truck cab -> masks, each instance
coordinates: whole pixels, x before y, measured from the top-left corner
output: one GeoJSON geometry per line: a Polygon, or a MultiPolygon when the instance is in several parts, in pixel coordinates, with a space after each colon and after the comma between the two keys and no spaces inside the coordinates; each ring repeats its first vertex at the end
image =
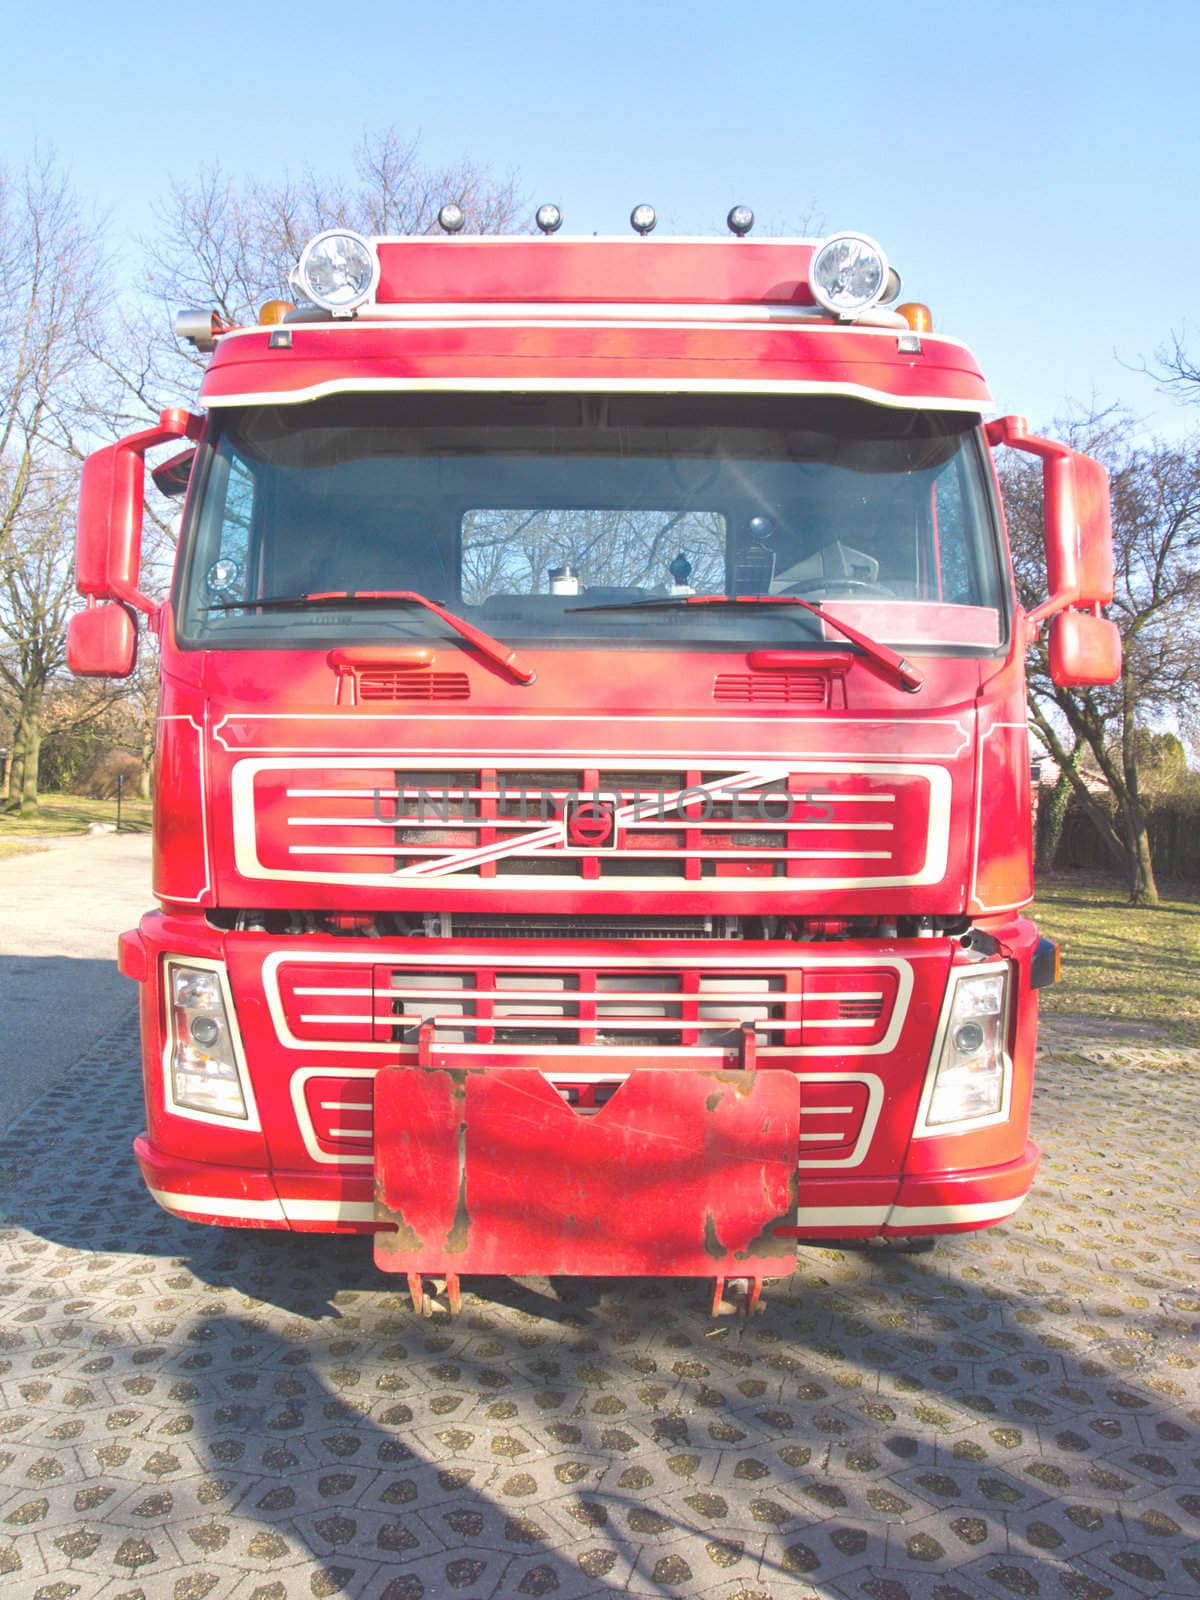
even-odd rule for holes
{"type": "Polygon", "coordinates": [[[270,303],[248,328],[189,312],[180,327],[211,355],[196,414],[180,412],[92,457],[84,474],[72,664],[85,673],[130,670],[137,611],[158,634],[161,674],[155,833],[155,911],[121,941],[122,969],[140,984],[147,1126],[134,1145],[147,1186],[167,1209],[198,1222],[373,1234],[379,1266],[407,1274],[417,1305],[471,1273],[675,1274],[757,1286],[792,1269],[798,1240],[918,1240],[1004,1221],[1028,1195],[1039,1155],[1029,1138],[1038,988],[1054,977],[1056,954],[1022,913],[1032,894],[1024,651],[1044,623],[1060,682],[1112,681],[1120,650],[1100,608],[1111,596],[1111,539],[1104,469],[994,409],[975,359],[900,289],[880,247],[862,234],[801,241],[437,237],[369,240],[335,229],[305,249],[295,304],[270,303]],[[1034,452],[1044,468],[1049,593],[1033,614],[1017,603],[992,452],[1003,445],[1034,452]],[[137,589],[145,454],[183,441],[160,481],[187,485],[174,586],[160,605],[137,589]]]}

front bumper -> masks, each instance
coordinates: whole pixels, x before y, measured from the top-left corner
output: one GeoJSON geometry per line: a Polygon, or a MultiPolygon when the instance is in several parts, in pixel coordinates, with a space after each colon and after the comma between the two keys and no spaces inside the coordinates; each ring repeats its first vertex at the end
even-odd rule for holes
{"type": "Polygon", "coordinates": [[[1000,1222],[1020,1206],[1032,1182],[1039,1154],[1026,1140],[1037,1020],[1026,978],[1033,926],[1015,923],[1008,946],[1021,976],[1012,1016],[1013,1099],[1002,1122],[915,1140],[912,1133],[954,949],[949,940],[843,941],[835,946],[667,941],[652,944],[485,941],[282,939],[264,933],[223,934],[190,918],[154,916],[130,940],[124,969],[141,983],[147,1131],[134,1146],[147,1185],[168,1212],[217,1225],[380,1234],[382,1263],[404,1272],[458,1271],[731,1276],[757,1258],[761,1277],[790,1271],[796,1240],[821,1242],[961,1231],[1000,1222]],[[176,1112],[165,1093],[167,1049],[160,976],[165,961],[195,958],[227,965],[260,1125],[192,1119],[176,1112]],[[384,1083],[443,1074],[490,1084],[527,1077],[534,1117],[499,1150],[489,1148],[491,1114],[474,1118],[476,1152],[448,1138],[427,1188],[393,1181],[407,1159],[430,1155],[432,1135],[403,1148],[412,1108],[387,1109],[384,1083]],[[714,1127],[711,1149],[702,1125],[717,1078],[767,1085],[776,1132],[714,1127]],[[482,1220],[477,1248],[461,1252],[452,1214],[460,1190],[482,1220]],[[692,1146],[687,1160],[657,1171],[656,1140],[692,1146]],[[424,1021],[411,996],[435,999],[438,1016],[424,1021]],[[577,1190],[583,1210],[558,1202],[559,1191],[577,1190]],[[629,1125],[608,1149],[599,1134],[629,1125]],[[557,1146],[575,1138],[579,1146],[568,1159],[557,1146]],[[799,1083],[799,1106],[784,1104],[799,1083]]]}
{"type": "MultiPolygon", "coordinates": [[[[852,1186],[843,1179],[802,1178],[793,1226],[796,1238],[826,1244],[842,1239],[931,1235],[968,1231],[994,1225],[1014,1214],[1028,1195],[1040,1158],[1039,1148],[1030,1141],[1019,1160],[995,1167],[914,1177],[862,1180],[852,1186]]],[[[369,1234],[379,1231],[372,1175],[251,1170],[183,1160],[157,1151],[143,1134],[133,1144],[141,1174],[155,1200],[169,1212],[190,1221],[227,1226],[369,1234]]]]}

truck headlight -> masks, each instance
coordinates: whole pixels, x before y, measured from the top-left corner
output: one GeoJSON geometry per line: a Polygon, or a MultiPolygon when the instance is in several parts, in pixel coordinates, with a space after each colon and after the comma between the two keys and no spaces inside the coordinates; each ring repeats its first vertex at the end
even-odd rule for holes
{"type": "Polygon", "coordinates": [[[171,1108],[251,1122],[244,1085],[237,1038],[231,1024],[220,970],[171,961],[167,963],[168,1009],[168,1068],[171,1108]]]}
{"type": "Polygon", "coordinates": [[[329,229],[312,239],[305,247],[293,276],[293,282],[304,297],[336,315],[349,315],[372,296],[378,283],[380,268],[379,256],[366,239],[348,229],[329,229]]]}
{"type": "Polygon", "coordinates": [[[968,1129],[1007,1118],[1011,1086],[1011,1065],[1006,1048],[1010,968],[1006,965],[953,970],[913,1136],[923,1137],[968,1129]]]}

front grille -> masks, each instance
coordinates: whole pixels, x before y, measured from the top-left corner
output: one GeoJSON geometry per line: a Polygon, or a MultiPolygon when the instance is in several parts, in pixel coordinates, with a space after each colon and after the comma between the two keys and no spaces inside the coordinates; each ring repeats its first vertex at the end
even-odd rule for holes
{"type": "Polygon", "coordinates": [[[800,1131],[801,1157],[807,1159],[817,1156],[828,1157],[842,1155],[853,1148],[859,1137],[869,1104],[869,1090],[864,1082],[819,1080],[805,1083],[802,1097],[800,1131]]]}
{"type": "Polygon", "coordinates": [[[438,1043],[632,1047],[691,1047],[734,1049],[742,1023],[751,1022],[767,1041],[782,1042],[800,1032],[800,987],[783,973],[734,976],[693,972],[512,971],[478,968],[468,972],[449,972],[376,969],[375,1037],[397,1043],[414,1041],[423,1022],[435,1022],[438,1043]]]}
{"type": "Polygon", "coordinates": [[[278,982],[281,1005],[290,1032],[297,1040],[334,1043],[367,1043],[374,1040],[374,972],[370,965],[313,964],[289,962],[280,969],[278,982]]]}
{"type": "Polygon", "coordinates": [[[319,1151],[365,1154],[373,1149],[374,1083],[370,1077],[323,1074],[308,1077],[303,1086],[303,1108],[319,1151]]]}
{"type": "MultiPolygon", "coordinates": [[[[348,1076],[332,1073],[306,1076],[297,1112],[306,1120],[319,1159],[340,1156],[359,1161],[370,1158],[374,1145],[374,1078],[369,1075],[348,1076]]],[[[803,1085],[798,1155],[801,1161],[842,1158],[854,1148],[862,1132],[871,1097],[867,1082],[843,1078],[834,1081],[816,1074],[801,1074],[803,1085]]],[[[594,1115],[618,1092],[627,1075],[569,1074],[556,1081],[553,1073],[546,1073],[565,1102],[584,1115],[594,1115]]]]}
{"type": "Polygon", "coordinates": [[[876,1045],[885,1037],[892,1015],[898,987],[895,971],[886,968],[856,969],[808,972],[805,977],[804,1037],[807,1043],[840,1041],[852,1049],[876,1045]]]}
{"type": "Polygon", "coordinates": [[[243,872],[303,881],[310,872],[328,881],[398,887],[433,880],[438,884],[536,888],[539,892],[609,886],[659,888],[703,884],[714,891],[889,886],[937,881],[943,871],[950,777],[944,768],[880,763],[795,769],[778,763],[693,767],[534,768],[448,764],[435,770],[353,758],[334,765],[316,759],[267,758],[240,762],[235,772],[235,834],[254,837],[253,864],[242,851],[243,872]],[[601,845],[586,827],[585,807],[598,808],[606,822],[601,845]],[[935,800],[940,822],[930,828],[935,800]]]}
{"type": "Polygon", "coordinates": [[[490,952],[466,947],[427,956],[410,951],[374,965],[317,955],[304,962],[273,958],[265,970],[268,1005],[283,1044],[295,1052],[291,1100],[314,1161],[370,1164],[373,1150],[373,1078],[389,1065],[416,1066],[425,1057],[432,1068],[506,1066],[538,1070],[580,1115],[593,1115],[611,1100],[630,1073],[644,1066],[721,1070],[747,1064],[744,1028],[750,1024],[759,1069],[797,1071],[803,1085],[797,1160],[803,1166],[853,1166],[862,1161],[882,1109],[883,1084],[870,1055],[894,1048],[905,1015],[904,962],[853,963],[806,954],[771,962],[734,950],[708,961],[699,956],[659,962],[642,950],[580,962],[580,951],[490,952]]]}
{"type": "Polygon", "coordinates": [[[791,965],[746,962],[731,956],[720,962],[656,962],[631,952],[629,959],[588,962],[540,951],[526,962],[501,953],[413,956],[389,963],[284,961],[275,976],[282,1033],[297,1045],[399,1050],[400,1056],[416,1056],[422,1024],[432,1023],[435,1048],[475,1061],[552,1048],[555,1060],[613,1052],[710,1056],[719,1064],[743,1051],[743,1029],[752,1027],[758,1050],[850,1053],[883,1047],[895,1015],[900,980],[895,966],[801,961],[791,965]]]}

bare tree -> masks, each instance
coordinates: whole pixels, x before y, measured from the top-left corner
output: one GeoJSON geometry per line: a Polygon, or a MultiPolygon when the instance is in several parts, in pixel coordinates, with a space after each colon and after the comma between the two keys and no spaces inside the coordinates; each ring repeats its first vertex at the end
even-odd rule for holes
{"type": "MultiPolygon", "coordinates": [[[[263,300],[292,297],[289,276],[308,238],[328,227],[342,225],[368,234],[433,232],[439,207],[450,200],[463,207],[469,231],[508,231],[521,221],[522,203],[514,180],[466,159],[439,166],[422,159],[418,139],[405,140],[390,129],[365,137],[356,150],[351,175],[322,176],[311,170],[272,182],[235,177],[213,166],[191,181],[174,181],[160,210],[158,231],[146,245],[145,290],[138,298],[112,304],[106,316],[78,323],[80,370],[70,427],[62,427],[63,442],[81,455],[88,441],[80,417],[106,437],[143,427],[166,405],[192,401],[207,359],[181,347],[173,335],[174,315],[185,304],[214,308],[226,322],[253,321],[263,300]]],[[[143,585],[153,595],[165,591],[172,565],[178,506],[151,491],[148,496],[143,585]]],[[[141,669],[123,690],[137,710],[144,732],[139,756],[145,788],[153,741],[153,680],[141,669]]],[[[52,381],[61,390],[61,372],[52,381]]]]}
{"type": "Polygon", "coordinates": [[[21,519],[41,466],[70,450],[73,433],[88,405],[87,373],[103,298],[101,283],[105,268],[100,227],[84,216],[68,180],[53,156],[37,154],[21,173],[0,173],[0,282],[5,285],[0,314],[0,553],[5,549],[21,519]]]}
{"type": "Polygon", "coordinates": [[[440,165],[423,160],[419,138],[405,139],[392,128],[364,136],[354,154],[351,174],[327,175],[311,170],[266,182],[254,177],[236,177],[214,165],[192,180],[174,180],[159,211],[157,232],[146,244],[146,292],[141,304],[123,317],[122,338],[110,342],[123,353],[109,364],[112,408],[134,427],[164,406],[194,393],[207,358],[182,349],[172,333],[175,314],[183,306],[211,308],[230,324],[252,320],[265,300],[294,297],[289,278],[308,239],[327,228],[344,225],[366,234],[430,234],[436,230],[438,209],[448,201],[461,205],[469,232],[512,232],[528,224],[517,180],[466,158],[440,165]]]}
{"type": "Polygon", "coordinates": [[[66,619],[74,605],[72,563],[75,492],[74,464],[94,413],[95,356],[106,300],[107,267],[102,224],[87,216],[55,156],[36,151],[20,172],[0,172],[0,280],[6,287],[0,310],[0,689],[12,729],[9,804],[26,812],[36,809],[38,761],[45,693],[63,664],[66,619]]]}
{"type": "Polygon", "coordinates": [[[1188,346],[1188,334],[1186,327],[1179,331],[1173,330],[1168,336],[1167,341],[1156,349],[1152,362],[1141,361],[1135,368],[1154,378],[1161,389],[1185,404],[1200,404],[1200,367],[1190,353],[1188,346]]]}
{"type": "Polygon", "coordinates": [[[156,296],[166,295],[168,304],[213,305],[230,322],[252,315],[263,299],[290,296],[289,276],[307,240],[329,227],[344,226],[368,234],[429,234],[436,231],[439,207],[455,201],[465,213],[467,231],[485,233],[513,231],[524,218],[514,178],[495,179],[486,168],[465,160],[443,167],[429,167],[420,158],[418,139],[403,141],[393,128],[363,138],[354,155],[352,180],[307,171],[298,179],[286,176],[274,185],[236,179],[212,167],[192,185],[174,183],[160,217],[160,234],[149,250],[156,296]]]}
{"type": "MultiPolygon", "coordinates": [[[[321,175],[312,170],[273,181],[235,177],[214,165],[191,181],[174,180],[159,211],[159,228],[146,244],[145,293],[114,311],[106,328],[94,329],[88,351],[93,361],[93,405],[112,433],[141,428],[166,405],[192,402],[208,358],[184,347],[173,335],[175,313],[186,305],[214,309],[226,323],[254,321],[264,300],[293,297],[289,276],[309,238],[331,226],[347,226],[367,234],[428,234],[436,229],[439,206],[452,201],[463,207],[469,232],[513,232],[525,219],[516,180],[464,158],[441,166],[423,161],[418,137],[406,140],[392,128],[364,136],[354,155],[351,174],[321,175]]],[[[151,491],[147,499],[146,564],[166,587],[176,535],[175,507],[151,491]]]]}
{"type": "Polygon", "coordinates": [[[0,559],[0,681],[13,705],[14,732],[6,809],[27,816],[36,814],[38,803],[38,772],[46,692],[65,666],[67,622],[76,605],[71,534],[74,526],[76,483],[70,471],[31,471],[19,515],[0,559]]]}
{"type": "MultiPolygon", "coordinates": [[[[1097,411],[1055,429],[1077,447],[1106,461],[1113,485],[1115,590],[1109,613],[1123,634],[1124,660],[1121,680],[1110,688],[1064,689],[1050,680],[1044,636],[1030,653],[1029,715],[1083,810],[1095,824],[1116,866],[1126,875],[1132,903],[1155,905],[1157,896],[1140,772],[1147,745],[1138,733],[1155,714],[1194,715],[1200,704],[1200,443],[1136,445],[1129,417],[1113,409],[1097,411]],[[1079,754],[1085,747],[1117,805],[1115,822],[1080,770],[1079,754]]],[[[1012,455],[1000,462],[1019,591],[1027,608],[1044,595],[1040,474],[1012,455]]]]}

